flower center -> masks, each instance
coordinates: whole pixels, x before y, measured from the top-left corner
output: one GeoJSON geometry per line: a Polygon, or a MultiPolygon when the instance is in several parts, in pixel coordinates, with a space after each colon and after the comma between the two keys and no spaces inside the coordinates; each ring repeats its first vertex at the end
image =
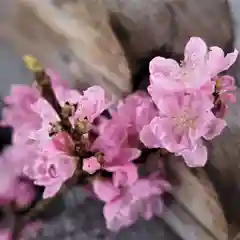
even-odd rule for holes
{"type": "Polygon", "coordinates": [[[186,111],[182,111],[184,112],[179,115],[179,116],[174,118],[175,121],[178,128],[179,127],[181,129],[191,128],[194,129],[196,128],[196,119],[194,117],[190,117],[190,116],[186,111]]]}

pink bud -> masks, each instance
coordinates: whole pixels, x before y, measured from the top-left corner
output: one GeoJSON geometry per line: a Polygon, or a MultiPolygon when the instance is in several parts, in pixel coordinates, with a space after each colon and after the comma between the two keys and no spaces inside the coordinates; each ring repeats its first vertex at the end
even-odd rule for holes
{"type": "Polygon", "coordinates": [[[91,174],[95,173],[95,172],[101,168],[101,166],[96,157],[92,157],[84,159],[83,164],[83,170],[91,174]]]}
{"type": "Polygon", "coordinates": [[[52,140],[54,145],[57,150],[67,153],[72,152],[70,151],[74,148],[73,147],[74,144],[70,136],[65,132],[59,132],[59,133],[54,136],[53,136],[52,140]]]}

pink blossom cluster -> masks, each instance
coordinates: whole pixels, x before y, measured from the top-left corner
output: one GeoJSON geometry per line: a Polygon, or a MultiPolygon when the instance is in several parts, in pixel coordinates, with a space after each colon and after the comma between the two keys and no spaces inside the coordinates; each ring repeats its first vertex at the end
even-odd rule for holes
{"type": "Polygon", "coordinates": [[[159,167],[142,178],[139,173],[139,166],[145,165],[140,161],[142,150],[146,148],[160,148],[183,158],[189,167],[197,167],[204,166],[207,160],[207,151],[204,141],[212,139],[222,133],[226,123],[223,118],[226,113],[228,102],[234,102],[235,98],[233,93],[235,89],[234,78],[221,74],[234,63],[238,54],[237,50],[225,56],[221,48],[215,46],[208,49],[205,42],[197,37],[192,37],[186,45],[183,61],[179,64],[174,60],[156,56],[150,63],[150,84],[148,88],[148,93],[138,92],[132,94],[114,105],[100,86],[93,86],[82,92],[72,89],[54,73],[48,69],[46,73],[50,79],[53,90],[61,109],[60,114],[50,102],[46,100],[35,86],[12,85],[11,94],[5,98],[6,106],[3,111],[2,125],[9,125],[13,127],[13,134],[12,145],[3,151],[0,161],[0,171],[2,183],[0,187],[0,203],[4,203],[14,200],[18,206],[25,206],[34,198],[34,194],[27,185],[18,180],[23,177],[29,179],[36,185],[45,187],[43,198],[53,198],[67,182],[82,173],[87,174],[87,182],[91,181],[91,186],[94,194],[104,202],[103,212],[108,230],[116,231],[133,224],[140,216],[147,220],[154,216],[160,216],[164,208],[162,196],[165,192],[171,191],[171,186],[163,175],[159,167]],[[111,116],[105,117],[103,113],[106,109],[111,116]]]}
{"type": "Polygon", "coordinates": [[[235,91],[234,78],[221,74],[226,70],[235,62],[238,55],[237,49],[225,56],[222,49],[215,46],[208,49],[206,43],[200,38],[196,37],[192,37],[186,45],[184,55],[184,60],[179,64],[174,60],[161,57],[155,57],[150,63],[150,83],[148,91],[158,110],[158,114],[147,126],[146,124],[140,134],[141,141],[149,148],[163,148],[172,153],[182,156],[189,167],[199,167],[204,166],[207,160],[207,150],[204,144],[204,140],[211,140],[222,132],[227,123],[222,119],[226,112],[228,102],[235,102],[235,97],[232,91],[235,91]]]}
{"type": "MultiPolygon", "coordinates": [[[[72,140],[66,132],[62,131],[52,136],[49,135],[49,131],[56,126],[59,120],[59,116],[47,100],[41,97],[38,91],[35,87],[31,87],[23,85],[13,85],[10,96],[6,97],[5,103],[9,106],[3,110],[3,123],[10,125],[14,128],[13,139],[13,145],[7,150],[12,156],[7,159],[12,159],[16,163],[11,170],[16,171],[24,176],[33,180],[35,185],[45,186],[43,198],[53,197],[58,191],[66,180],[72,177],[76,167],[76,162],[73,154],[74,146],[72,140]]],[[[67,102],[70,104],[77,104],[78,106],[71,119],[72,125],[79,119],[87,118],[90,124],[104,109],[108,107],[109,102],[105,98],[104,90],[98,86],[91,87],[81,94],[78,91],[68,88],[64,82],[61,82],[57,76],[50,72],[53,89],[59,102],[62,106],[67,102]]],[[[14,165],[10,164],[10,168],[14,165]]]]}
{"type": "MultiPolygon", "coordinates": [[[[161,198],[162,194],[166,191],[171,191],[171,186],[157,171],[145,178],[139,178],[138,165],[133,161],[140,157],[142,145],[139,139],[139,134],[145,125],[150,123],[151,120],[157,113],[156,109],[150,98],[144,93],[139,92],[129,96],[118,104],[115,109],[111,109],[111,119],[102,118],[98,127],[98,136],[92,146],[93,150],[97,150],[104,153],[104,164],[102,168],[107,171],[112,173],[112,179],[97,179],[93,181],[93,190],[99,198],[105,203],[103,213],[106,220],[107,228],[113,231],[116,231],[122,228],[133,224],[140,216],[147,220],[154,216],[160,216],[163,211],[163,202],[161,198]]],[[[96,170],[93,159],[88,159],[84,164],[90,172],[96,170]]]]}

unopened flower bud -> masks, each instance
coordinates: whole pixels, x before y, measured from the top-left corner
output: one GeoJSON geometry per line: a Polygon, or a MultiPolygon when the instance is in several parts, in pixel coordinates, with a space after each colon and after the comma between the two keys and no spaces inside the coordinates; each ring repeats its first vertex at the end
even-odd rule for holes
{"type": "Polygon", "coordinates": [[[77,108],[76,104],[70,104],[69,102],[65,102],[64,106],[62,108],[62,112],[61,112],[63,117],[66,118],[73,116],[76,111],[76,106],[77,108]]]}
{"type": "Polygon", "coordinates": [[[89,132],[90,128],[90,122],[89,124],[88,120],[84,119],[85,120],[77,120],[76,125],[75,123],[75,128],[77,132],[81,134],[85,134],[89,132]]]}
{"type": "Polygon", "coordinates": [[[84,159],[83,162],[83,170],[89,173],[89,174],[93,174],[98,170],[102,167],[101,166],[96,157],[92,156],[92,157],[84,159]]]}
{"type": "Polygon", "coordinates": [[[104,162],[104,153],[101,152],[97,152],[95,155],[95,156],[97,159],[100,165],[103,166],[104,162]]]}

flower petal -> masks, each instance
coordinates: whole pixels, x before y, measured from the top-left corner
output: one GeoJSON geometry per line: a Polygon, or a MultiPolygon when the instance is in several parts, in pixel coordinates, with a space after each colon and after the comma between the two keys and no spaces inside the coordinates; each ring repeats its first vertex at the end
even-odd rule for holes
{"type": "Polygon", "coordinates": [[[210,123],[208,127],[208,131],[204,136],[205,139],[207,140],[211,140],[215,137],[221,134],[223,130],[227,125],[226,121],[222,119],[218,118],[214,118],[210,123]]]}
{"type": "Polygon", "coordinates": [[[191,37],[187,44],[186,45],[184,55],[184,59],[185,63],[189,66],[198,66],[196,65],[201,64],[204,62],[206,54],[207,54],[207,46],[206,44],[201,38],[197,37],[191,37]]]}
{"type": "Polygon", "coordinates": [[[172,59],[168,59],[161,57],[156,57],[152,59],[149,65],[149,68],[150,74],[154,76],[156,73],[156,75],[161,74],[165,77],[170,77],[174,76],[178,73],[180,69],[179,65],[176,61],[172,59]]]}
{"type": "Polygon", "coordinates": [[[95,173],[95,172],[101,168],[101,167],[100,163],[99,163],[97,158],[93,156],[94,157],[86,158],[83,160],[83,167],[82,169],[87,172],[91,174],[95,173]]]}
{"type": "Polygon", "coordinates": [[[120,194],[120,190],[118,188],[114,187],[112,183],[109,181],[98,180],[94,180],[93,183],[93,189],[94,193],[98,196],[99,199],[105,202],[109,202],[119,195],[120,194]]]}
{"type": "Polygon", "coordinates": [[[183,157],[185,162],[188,166],[189,167],[202,167],[206,164],[207,160],[207,148],[201,143],[199,143],[194,150],[185,150],[181,152],[181,154],[183,157]]]}
{"type": "Polygon", "coordinates": [[[137,167],[133,164],[129,163],[124,166],[117,169],[116,170],[113,175],[113,182],[114,186],[118,187],[121,186],[129,186],[133,185],[133,184],[138,178],[138,171],[137,167]]]}
{"type": "Polygon", "coordinates": [[[227,91],[232,91],[236,89],[235,80],[232,76],[227,75],[223,75],[225,76],[221,76],[218,80],[220,81],[220,90],[227,91]]]}
{"type": "Polygon", "coordinates": [[[157,148],[161,147],[161,145],[160,141],[154,133],[153,133],[150,125],[145,125],[147,126],[144,126],[140,133],[140,139],[141,141],[146,147],[151,148],[157,148]]]}
{"type": "Polygon", "coordinates": [[[237,59],[238,55],[238,50],[235,49],[234,52],[230,53],[228,53],[225,57],[224,62],[223,71],[228,69],[234,64],[237,59]]]}
{"type": "Polygon", "coordinates": [[[59,183],[56,183],[52,185],[46,186],[44,191],[43,196],[44,199],[53,197],[60,189],[62,184],[60,183],[62,182],[57,182],[59,183]]]}

